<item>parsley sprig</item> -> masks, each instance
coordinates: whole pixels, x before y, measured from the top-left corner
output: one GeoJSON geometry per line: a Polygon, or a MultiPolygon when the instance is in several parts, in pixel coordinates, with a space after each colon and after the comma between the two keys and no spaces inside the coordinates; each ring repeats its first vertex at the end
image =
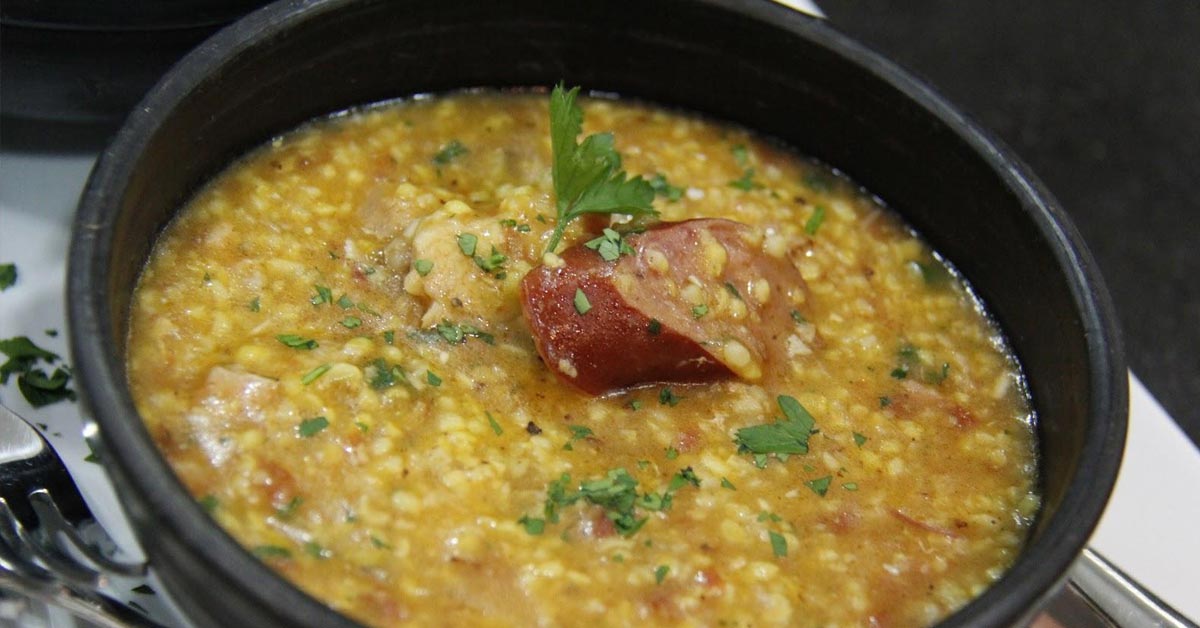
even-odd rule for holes
{"type": "Polygon", "coordinates": [[[779,395],[776,401],[785,417],[772,423],[746,427],[736,430],[736,441],[740,453],[751,453],[761,457],[771,453],[781,458],[794,454],[807,454],[809,450],[808,440],[815,427],[815,421],[811,414],[794,398],[786,395],[779,395]]]}
{"type": "Polygon", "coordinates": [[[588,135],[581,144],[577,141],[582,129],[583,111],[575,102],[579,86],[567,91],[561,83],[553,89],[550,99],[550,121],[553,158],[552,173],[556,198],[557,220],[547,247],[549,253],[559,245],[567,224],[585,214],[625,214],[647,216],[658,216],[651,203],[655,195],[655,189],[640,176],[629,178],[621,166],[621,158],[615,149],[611,132],[588,135]]]}

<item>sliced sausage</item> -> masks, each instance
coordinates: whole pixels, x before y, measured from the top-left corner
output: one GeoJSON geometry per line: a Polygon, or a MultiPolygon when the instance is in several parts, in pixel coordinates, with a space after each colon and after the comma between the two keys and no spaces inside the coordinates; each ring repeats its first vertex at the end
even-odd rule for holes
{"type": "Polygon", "coordinates": [[[676,223],[663,223],[638,234],[623,236],[630,252],[610,261],[582,243],[564,250],[559,262],[536,267],[522,280],[522,308],[543,361],[564,381],[594,395],[649,383],[702,383],[737,377],[752,381],[762,380],[773,366],[786,360],[786,340],[794,326],[791,314],[805,299],[805,284],[788,257],[773,257],[762,250],[763,234],[741,223],[719,219],[699,219],[676,223]],[[577,300],[577,290],[583,294],[586,304],[577,300]]]}

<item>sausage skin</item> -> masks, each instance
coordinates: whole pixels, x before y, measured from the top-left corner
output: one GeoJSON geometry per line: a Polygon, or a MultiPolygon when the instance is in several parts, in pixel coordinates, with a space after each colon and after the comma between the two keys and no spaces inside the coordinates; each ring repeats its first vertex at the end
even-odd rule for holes
{"type": "Polygon", "coordinates": [[[783,346],[792,326],[791,312],[806,299],[804,282],[789,259],[772,257],[761,250],[762,234],[743,224],[723,219],[697,219],[674,223],[661,223],[641,233],[624,235],[624,241],[634,251],[610,262],[581,242],[563,251],[558,262],[534,268],[522,281],[522,308],[538,351],[545,363],[561,380],[588,393],[597,394],[653,383],[705,383],[738,377],[755,382],[787,356],[783,346]],[[576,291],[582,291],[591,307],[581,314],[576,304],[576,291]]]}

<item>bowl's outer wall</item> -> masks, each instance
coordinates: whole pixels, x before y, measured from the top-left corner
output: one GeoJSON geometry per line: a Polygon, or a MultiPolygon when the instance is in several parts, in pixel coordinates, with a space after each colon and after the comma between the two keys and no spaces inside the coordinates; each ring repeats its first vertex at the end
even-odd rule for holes
{"type": "Polygon", "coordinates": [[[944,623],[948,625],[1005,625],[1021,619],[1060,578],[1091,532],[1114,481],[1125,431],[1126,381],[1110,305],[1086,250],[1036,181],[925,88],[822,24],[763,1],[599,0],[583,2],[415,0],[408,2],[283,2],[249,16],[195,50],[146,97],[100,160],[84,193],[72,246],[68,284],[73,350],[82,389],[99,423],[111,473],[143,543],[165,582],[198,626],[353,625],[274,576],[203,515],[156,451],[132,405],[122,364],[131,292],[155,238],[179,207],[201,184],[244,152],[311,118],[368,102],[475,86],[505,87],[548,86],[559,81],[705,113],[755,129],[839,168],[901,212],[971,282],[1007,335],[1024,367],[1038,413],[1044,506],[1027,551],[997,585],[944,623]]]}

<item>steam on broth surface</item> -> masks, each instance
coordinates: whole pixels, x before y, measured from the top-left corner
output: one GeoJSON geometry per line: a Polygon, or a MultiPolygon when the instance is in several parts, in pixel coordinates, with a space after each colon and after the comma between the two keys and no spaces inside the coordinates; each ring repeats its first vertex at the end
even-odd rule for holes
{"type": "MultiPolygon", "coordinates": [[[[684,304],[700,331],[722,319],[768,323],[762,368],[702,384],[657,383],[595,396],[575,387],[571,360],[543,360],[522,307],[522,279],[558,268],[583,243],[609,237],[616,265],[649,258],[655,226],[592,215],[569,224],[556,254],[544,254],[557,218],[546,98],[532,94],[471,93],[380,106],[307,125],[256,150],[204,187],[163,234],[139,282],[133,307],[128,368],[136,404],[157,444],[192,494],[243,545],[308,593],[366,624],[493,625],[929,625],[966,603],[1002,574],[1021,549],[1038,504],[1032,416],[1017,366],[967,288],[899,218],[837,174],[734,127],[634,102],[584,100],[584,131],[612,131],[626,171],[651,181],[661,222],[711,218],[737,221],[740,246],[800,277],[788,291],[725,268],[656,284],[646,301],[684,304]],[[789,314],[759,321],[756,307],[789,314]]],[[[593,352],[619,369],[639,360],[634,339],[617,337],[593,352]]],[[[743,356],[723,336],[696,343],[731,365],[743,356]]],[[[584,290],[567,312],[585,318],[593,306],[584,290]]],[[[632,280],[625,293],[646,289],[632,280]]]]}

